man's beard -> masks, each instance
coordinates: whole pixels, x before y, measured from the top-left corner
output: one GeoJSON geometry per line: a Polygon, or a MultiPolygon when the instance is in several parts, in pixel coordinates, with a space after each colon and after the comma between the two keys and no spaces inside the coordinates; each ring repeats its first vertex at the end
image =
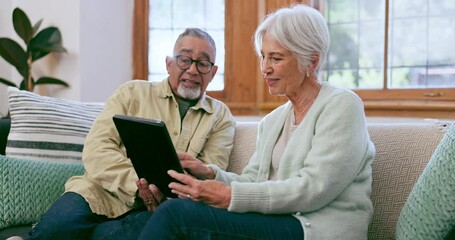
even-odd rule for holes
{"type": "Polygon", "coordinates": [[[195,100],[199,98],[201,93],[201,91],[200,87],[194,88],[190,88],[186,87],[182,84],[179,84],[177,91],[177,92],[180,96],[182,98],[190,100],[195,100]]]}

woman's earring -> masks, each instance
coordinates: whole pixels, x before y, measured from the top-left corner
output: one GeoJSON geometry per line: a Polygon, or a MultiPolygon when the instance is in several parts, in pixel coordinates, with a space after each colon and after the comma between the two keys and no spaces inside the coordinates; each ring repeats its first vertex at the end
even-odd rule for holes
{"type": "Polygon", "coordinates": [[[308,78],[310,75],[310,74],[307,70],[306,75],[308,78]]]}

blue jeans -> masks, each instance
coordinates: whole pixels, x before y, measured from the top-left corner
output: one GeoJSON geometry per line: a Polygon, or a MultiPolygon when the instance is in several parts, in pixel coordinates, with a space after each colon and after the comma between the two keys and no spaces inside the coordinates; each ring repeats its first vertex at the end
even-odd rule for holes
{"type": "Polygon", "coordinates": [[[303,231],[301,224],[296,218],[289,214],[283,215],[268,215],[257,213],[235,213],[222,209],[212,207],[205,204],[186,199],[170,199],[160,205],[145,225],[139,239],[158,239],[162,240],[169,239],[193,239],[198,240],[215,239],[219,240],[238,239],[290,239],[297,239],[301,240],[304,238],[303,231]]]}
{"type": "Polygon", "coordinates": [[[75,193],[67,192],[57,199],[57,200],[41,218],[39,222],[32,228],[27,239],[44,239],[48,240],[55,239],[118,239],[137,239],[145,224],[152,214],[144,208],[131,211],[117,218],[113,219],[108,218],[102,215],[94,214],[91,210],[88,204],[83,197],[75,193]]]}

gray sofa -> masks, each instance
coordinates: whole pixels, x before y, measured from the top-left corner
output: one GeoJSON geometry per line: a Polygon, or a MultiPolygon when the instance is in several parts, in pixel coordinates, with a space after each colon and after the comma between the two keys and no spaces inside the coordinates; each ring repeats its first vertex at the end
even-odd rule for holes
{"type": "MultiPolygon", "coordinates": [[[[414,185],[427,164],[448,127],[448,123],[434,122],[424,123],[389,123],[385,124],[373,123],[368,123],[368,130],[377,150],[376,158],[373,163],[373,186],[371,198],[374,205],[374,215],[369,228],[368,239],[395,239],[397,222],[401,211],[414,185]]],[[[237,125],[233,151],[228,169],[239,174],[247,163],[255,148],[255,141],[258,122],[238,122],[237,125]]],[[[0,239],[14,235],[24,235],[30,227],[30,222],[24,226],[12,227],[0,230],[0,239]]],[[[2,120],[0,131],[0,143],[5,142],[9,129],[8,120],[2,120]]]]}

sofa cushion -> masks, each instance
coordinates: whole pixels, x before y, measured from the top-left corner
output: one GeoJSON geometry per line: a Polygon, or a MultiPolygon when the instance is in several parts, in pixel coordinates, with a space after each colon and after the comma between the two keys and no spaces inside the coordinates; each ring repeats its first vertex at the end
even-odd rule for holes
{"type": "Polygon", "coordinates": [[[87,103],[54,98],[39,95],[26,91],[22,91],[13,87],[9,87],[8,91],[11,120],[11,128],[8,137],[5,155],[22,159],[63,161],[67,162],[81,160],[83,145],[87,134],[94,120],[105,105],[101,103],[87,103]]]}
{"type": "Polygon", "coordinates": [[[443,239],[455,225],[455,124],[452,124],[444,136],[413,188],[402,210],[397,223],[397,239],[443,239]]]}
{"type": "Polygon", "coordinates": [[[14,226],[34,223],[38,221],[40,217],[47,209],[64,191],[64,184],[70,176],[82,174],[84,169],[81,162],[73,163],[61,163],[50,161],[18,159],[4,156],[0,156],[0,229],[14,226]]]}
{"type": "Polygon", "coordinates": [[[441,140],[444,133],[445,128],[438,123],[424,122],[426,123],[368,123],[368,130],[372,141],[376,148],[376,156],[372,163],[372,189],[371,198],[374,208],[374,212],[373,217],[369,226],[368,239],[395,239],[396,231],[396,225],[398,218],[407,198],[419,176],[427,164],[436,147],[441,140]]]}
{"type": "Polygon", "coordinates": [[[229,163],[226,171],[233,172],[239,174],[241,173],[243,169],[248,163],[251,157],[254,153],[256,148],[256,139],[258,127],[259,122],[237,122],[236,127],[232,154],[230,156],[229,163]]]}

